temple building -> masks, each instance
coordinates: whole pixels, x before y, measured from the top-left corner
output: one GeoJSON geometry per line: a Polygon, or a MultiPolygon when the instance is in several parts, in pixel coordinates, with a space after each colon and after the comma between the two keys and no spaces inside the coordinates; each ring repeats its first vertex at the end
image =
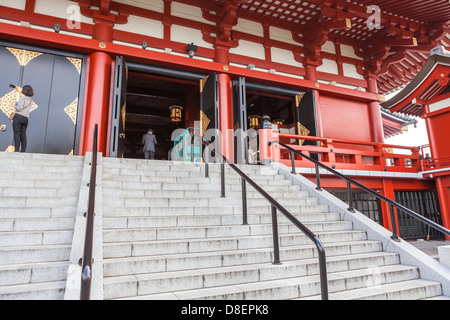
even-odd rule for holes
{"type": "MultiPolygon", "coordinates": [[[[192,0],[0,0],[0,151],[14,151],[12,125],[8,119],[18,95],[9,85],[31,85],[35,92],[28,130],[28,152],[40,153],[84,155],[90,150],[95,123],[99,128],[98,150],[106,157],[143,158],[141,136],[151,127],[159,139],[155,157],[161,160],[171,158],[176,139],[172,132],[196,127],[202,135],[209,129],[219,129],[220,150],[233,161],[237,145],[245,147],[224,132],[258,130],[264,116],[268,116],[280,140],[334,168],[344,174],[450,229],[450,150],[446,141],[448,135],[450,54],[444,49],[450,46],[450,2],[443,0],[192,0]],[[430,146],[405,147],[386,144],[384,139],[404,132],[420,118],[425,118],[430,139],[430,146]],[[400,91],[393,99],[386,101],[386,95],[400,91]]],[[[353,195],[356,208],[388,229],[390,225],[389,207],[355,189],[353,195]]],[[[405,238],[444,238],[439,232],[428,231],[426,227],[399,213],[397,217],[400,234],[405,238]]],[[[313,164],[280,148],[278,161],[290,166],[293,160],[299,173],[314,179],[313,164]]],[[[346,182],[325,174],[321,186],[344,200],[346,195],[346,182]]],[[[243,161],[250,162],[247,153],[243,161]]]]}

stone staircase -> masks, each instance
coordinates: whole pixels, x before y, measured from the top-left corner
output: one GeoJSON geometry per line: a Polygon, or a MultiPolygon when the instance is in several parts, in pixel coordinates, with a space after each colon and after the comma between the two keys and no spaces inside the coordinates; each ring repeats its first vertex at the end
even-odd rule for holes
{"type": "MultiPolygon", "coordinates": [[[[210,165],[210,178],[204,178],[204,166],[197,164],[154,161],[103,159],[103,246],[104,299],[320,299],[320,283],[317,253],[314,245],[288,221],[279,215],[279,227],[282,265],[273,265],[272,230],[269,203],[248,185],[249,225],[242,225],[241,185],[239,176],[230,168],[226,169],[227,198],[220,198],[219,165],[210,165]]],[[[369,240],[365,231],[354,229],[351,222],[343,220],[340,214],[329,210],[328,206],[324,205],[274,170],[266,167],[240,166],[243,170],[317,235],[324,244],[326,251],[330,299],[421,299],[442,296],[441,283],[419,279],[419,268],[402,264],[399,254],[383,251],[382,242],[369,240]]]]}
{"type": "Polygon", "coordinates": [[[54,300],[63,299],[66,285],[67,270],[69,262],[77,204],[84,158],[80,157],[33,154],[0,153],[0,275],[0,299],[49,299],[54,300]]]}
{"type": "MultiPolygon", "coordinates": [[[[94,277],[99,274],[93,287],[96,297],[107,299],[320,299],[320,285],[317,253],[314,245],[282,215],[278,214],[282,265],[273,265],[271,213],[269,203],[247,184],[249,225],[242,225],[241,180],[231,168],[226,169],[226,198],[220,198],[219,165],[210,165],[210,178],[204,178],[204,165],[191,163],[99,158],[96,220],[104,237],[96,237],[96,252],[102,256],[95,256],[94,277]]],[[[0,281],[0,299],[76,299],[79,275],[75,274],[84,236],[83,223],[87,189],[85,184],[90,168],[88,159],[80,157],[33,154],[0,153],[0,281]]],[[[356,228],[343,211],[335,210],[275,170],[269,167],[241,166],[243,170],[317,235],[325,245],[330,299],[415,299],[444,298],[442,283],[422,279],[419,267],[402,263],[403,256],[385,249],[383,241],[370,239],[364,228],[356,228]]]]}

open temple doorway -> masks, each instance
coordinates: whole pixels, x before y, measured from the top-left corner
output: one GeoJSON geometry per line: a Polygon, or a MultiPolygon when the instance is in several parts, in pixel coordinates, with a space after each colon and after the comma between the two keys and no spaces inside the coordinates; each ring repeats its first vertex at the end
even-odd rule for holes
{"type": "Polygon", "coordinates": [[[157,139],[155,154],[155,160],[171,160],[170,152],[173,147],[173,132],[178,129],[192,127],[199,116],[199,76],[188,74],[185,78],[171,74],[172,70],[149,66],[118,61],[116,68],[116,86],[114,95],[116,99],[113,104],[113,114],[111,135],[110,156],[122,158],[144,159],[142,136],[151,128],[157,139]],[[180,107],[181,117],[175,119],[171,117],[171,108],[174,106],[180,107]]]}

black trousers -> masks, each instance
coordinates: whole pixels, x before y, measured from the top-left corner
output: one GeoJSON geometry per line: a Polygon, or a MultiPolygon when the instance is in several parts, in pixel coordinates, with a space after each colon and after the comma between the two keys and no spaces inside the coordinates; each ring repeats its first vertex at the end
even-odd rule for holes
{"type": "Polygon", "coordinates": [[[13,128],[14,138],[15,148],[15,152],[24,152],[26,151],[27,143],[27,139],[26,132],[28,125],[28,118],[21,115],[16,114],[13,120],[13,128]],[[20,148],[21,145],[21,150],[20,148]]]}
{"type": "Polygon", "coordinates": [[[151,151],[144,151],[144,153],[145,159],[149,159],[154,160],[154,158],[155,152],[151,151]]]}

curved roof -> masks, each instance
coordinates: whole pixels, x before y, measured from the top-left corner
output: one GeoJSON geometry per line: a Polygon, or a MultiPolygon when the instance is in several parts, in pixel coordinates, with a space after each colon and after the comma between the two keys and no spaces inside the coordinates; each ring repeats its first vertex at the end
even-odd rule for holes
{"type": "Polygon", "coordinates": [[[392,112],[398,112],[415,116],[422,116],[424,113],[424,104],[429,101],[439,100],[439,96],[446,97],[450,89],[448,78],[450,73],[450,54],[441,49],[439,53],[431,55],[415,78],[396,95],[391,99],[381,104],[382,107],[391,111],[392,112]]]}

